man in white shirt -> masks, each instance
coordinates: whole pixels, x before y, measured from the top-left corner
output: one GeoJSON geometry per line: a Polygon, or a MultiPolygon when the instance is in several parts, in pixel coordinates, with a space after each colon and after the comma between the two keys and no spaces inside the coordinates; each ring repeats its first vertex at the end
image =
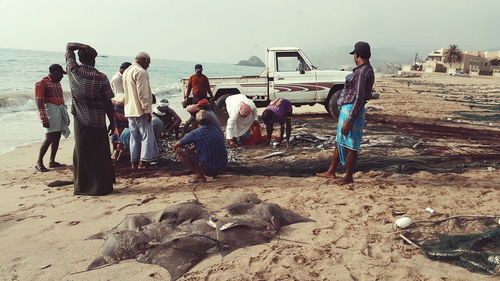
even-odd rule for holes
{"type": "Polygon", "coordinates": [[[132,169],[143,169],[159,155],[158,148],[151,123],[152,115],[152,108],[153,98],[150,86],[148,73],[146,70],[150,64],[150,57],[147,53],[141,52],[136,56],[135,63],[126,69],[123,74],[123,86],[125,95],[124,106],[125,117],[128,118],[130,134],[130,152],[132,165],[132,169]]]}
{"type": "Polygon", "coordinates": [[[227,122],[226,129],[226,139],[229,140],[230,147],[236,147],[237,143],[237,139],[245,134],[251,127],[255,122],[258,126],[258,119],[257,108],[252,100],[247,98],[244,94],[238,94],[227,97],[225,102],[227,111],[229,115],[227,122]]]}
{"type": "Polygon", "coordinates": [[[119,69],[115,75],[111,79],[110,83],[112,90],[115,95],[124,93],[123,82],[122,78],[123,72],[132,64],[129,62],[126,62],[122,63],[119,69]]]}

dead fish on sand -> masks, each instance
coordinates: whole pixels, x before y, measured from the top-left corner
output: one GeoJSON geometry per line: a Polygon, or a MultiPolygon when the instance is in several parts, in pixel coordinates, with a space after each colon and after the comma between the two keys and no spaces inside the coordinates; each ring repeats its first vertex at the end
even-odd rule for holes
{"type": "Polygon", "coordinates": [[[94,239],[105,239],[101,254],[88,266],[87,271],[114,264],[127,259],[135,259],[140,262],[162,266],[169,272],[171,280],[176,280],[182,276],[209,254],[217,252],[224,256],[240,248],[269,242],[278,234],[281,227],[294,223],[314,221],[281,208],[278,204],[265,203],[252,194],[236,194],[236,200],[220,202],[219,206],[227,206],[223,208],[218,208],[214,211],[206,209],[203,205],[197,202],[189,202],[176,204],[168,206],[161,211],[129,215],[117,226],[108,231],[94,235],[94,239]],[[221,204],[234,203],[229,205],[221,204]]]}
{"type": "Polygon", "coordinates": [[[283,156],[286,154],[283,152],[275,152],[271,153],[263,157],[262,158],[262,159],[266,159],[278,156],[283,156]]]}
{"type": "Polygon", "coordinates": [[[317,148],[321,149],[329,147],[335,142],[335,136],[327,135],[313,134],[303,133],[305,134],[300,134],[292,135],[290,139],[290,143],[293,147],[300,144],[311,145],[317,148]]]}

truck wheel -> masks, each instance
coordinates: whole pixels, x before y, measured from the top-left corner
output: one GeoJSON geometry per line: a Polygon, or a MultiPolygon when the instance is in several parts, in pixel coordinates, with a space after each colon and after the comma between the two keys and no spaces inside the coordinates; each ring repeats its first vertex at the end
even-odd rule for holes
{"type": "Polygon", "coordinates": [[[226,98],[234,94],[225,94],[221,96],[215,101],[214,113],[215,112],[221,123],[221,124],[225,124],[229,116],[227,112],[226,105],[225,100],[226,102],[226,98]]]}
{"type": "Polygon", "coordinates": [[[332,117],[337,118],[338,118],[340,114],[340,110],[337,104],[337,100],[338,100],[342,92],[342,89],[340,89],[332,94],[328,100],[326,105],[325,106],[332,117]]]}

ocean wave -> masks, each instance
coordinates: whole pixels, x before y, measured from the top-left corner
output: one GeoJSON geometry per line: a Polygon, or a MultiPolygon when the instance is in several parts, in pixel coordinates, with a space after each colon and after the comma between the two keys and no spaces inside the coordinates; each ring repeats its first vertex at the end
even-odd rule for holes
{"type": "MultiPolygon", "coordinates": [[[[36,110],[35,95],[33,91],[11,91],[7,92],[0,93],[0,113],[17,112],[29,110],[36,110]]],[[[167,98],[174,99],[182,96],[180,85],[179,83],[172,83],[160,87],[156,87],[153,91],[157,98],[167,98]]],[[[71,93],[68,91],[64,91],[64,97],[67,104],[71,102],[71,93]]]]}
{"type": "Polygon", "coordinates": [[[159,98],[170,98],[181,97],[182,95],[181,90],[180,83],[171,83],[173,84],[168,84],[164,86],[158,87],[152,90],[152,91],[158,99],[159,98]]]}
{"type": "MultiPolygon", "coordinates": [[[[12,112],[16,112],[30,110],[35,110],[37,109],[35,101],[35,96],[33,92],[29,91],[18,91],[14,92],[0,93],[0,113],[12,112]]],[[[70,101],[71,97],[70,92],[64,92],[65,102],[70,101]]]]}

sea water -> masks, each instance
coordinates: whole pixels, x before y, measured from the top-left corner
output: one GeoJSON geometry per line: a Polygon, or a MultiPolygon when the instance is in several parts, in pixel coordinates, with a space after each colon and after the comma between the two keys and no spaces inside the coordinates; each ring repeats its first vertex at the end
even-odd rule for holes
{"type": "MultiPolygon", "coordinates": [[[[44,140],[45,130],[42,126],[35,103],[34,84],[48,74],[48,67],[52,64],[57,63],[65,67],[65,57],[63,52],[54,52],[7,49],[0,49],[0,155],[10,151],[17,147],[44,140]]],[[[259,75],[263,69],[259,68],[233,65],[229,64],[178,61],[152,58],[148,69],[152,91],[156,96],[157,100],[164,98],[168,99],[172,108],[185,120],[189,114],[182,108],[181,103],[183,95],[180,88],[180,79],[189,77],[194,71],[194,64],[199,63],[203,64],[205,76],[212,77],[250,75],[259,75]]],[[[133,62],[134,56],[127,57],[111,56],[104,57],[100,56],[96,58],[96,69],[107,75],[110,80],[117,71],[122,62],[128,61],[133,62]]],[[[61,82],[65,96],[65,100],[69,110],[71,104],[71,98],[68,80],[65,76],[61,82]]]]}

